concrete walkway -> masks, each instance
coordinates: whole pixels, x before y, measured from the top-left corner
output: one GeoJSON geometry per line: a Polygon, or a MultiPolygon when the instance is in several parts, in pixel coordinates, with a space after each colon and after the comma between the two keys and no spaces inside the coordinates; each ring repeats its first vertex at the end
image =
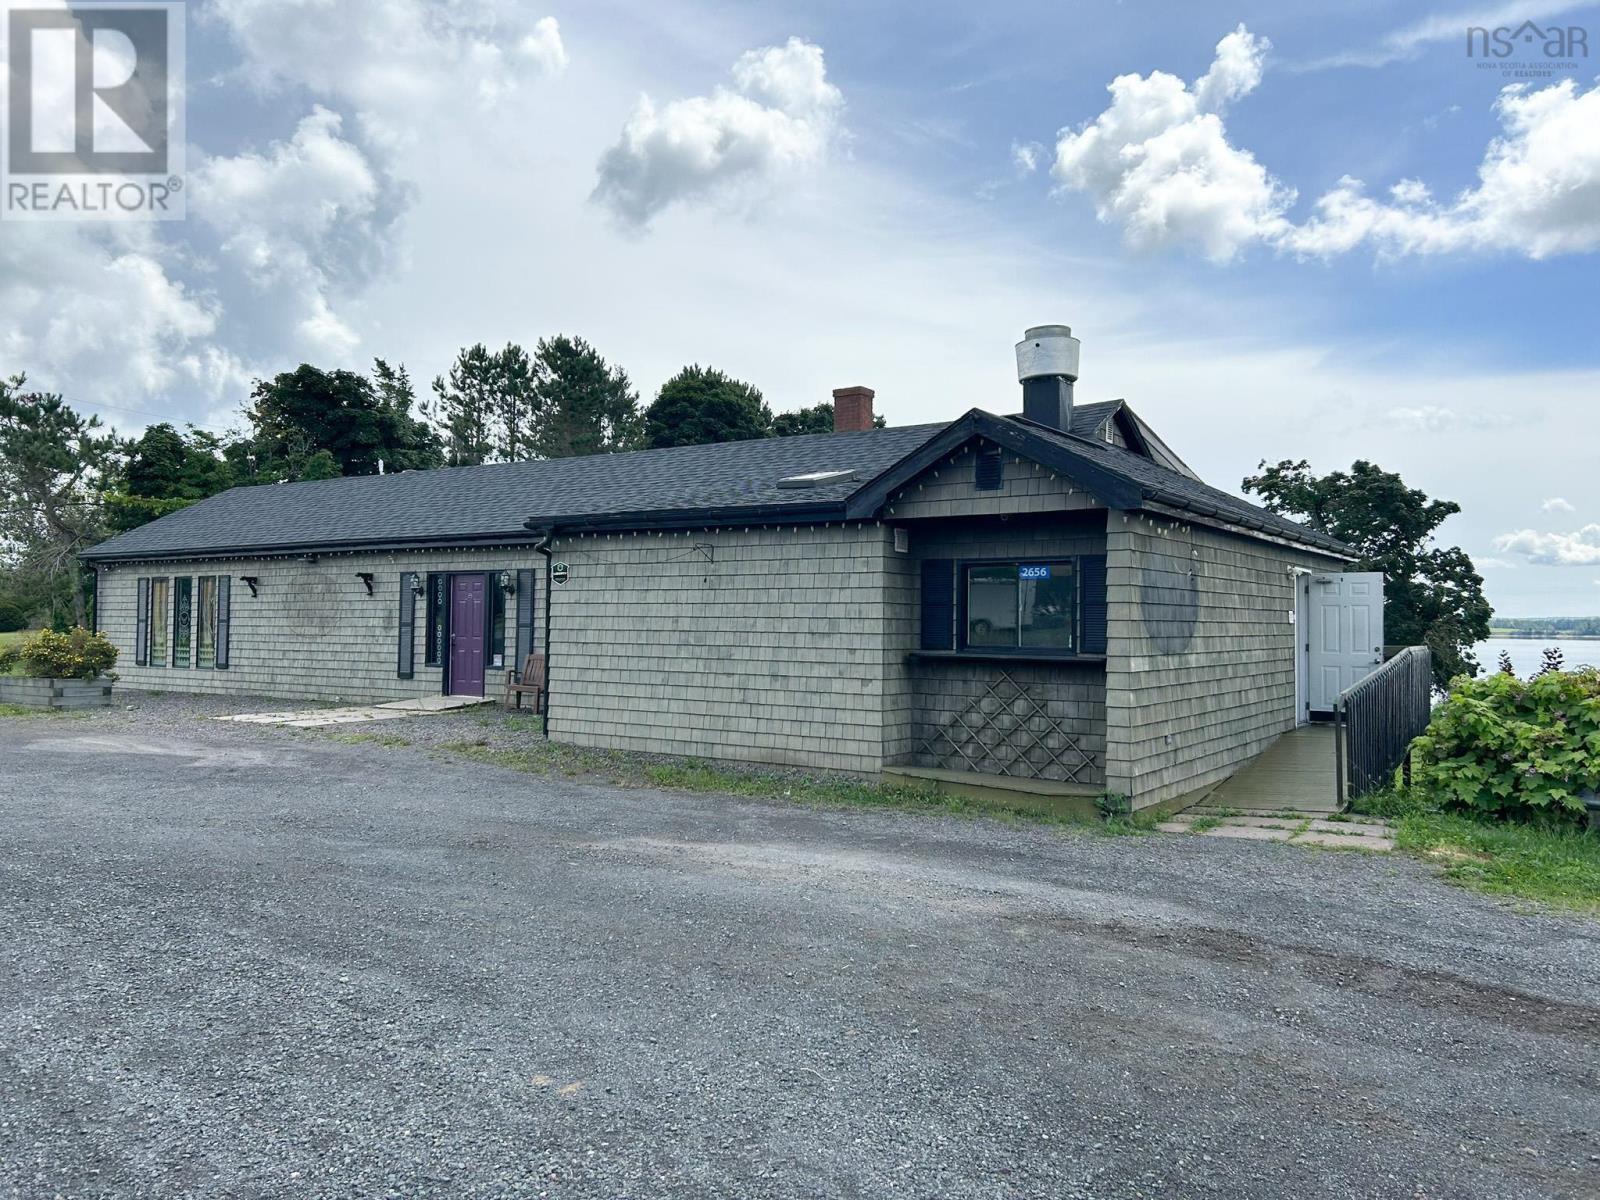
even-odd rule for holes
{"type": "Polygon", "coordinates": [[[1374,820],[1330,820],[1293,812],[1251,815],[1218,814],[1215,810],[1197,808],[1185,811],[1156,826],[1161,831],[1248,840],[1287,842],[1293,844],[1381,852],[1391,851],[1394,847],[1393,829],[1386,823],[1374,820]]]}
{"type": "Polygon", "coordinates": [[[439,696],[362,706],[349,706],[297,711],[282,711],[216,716],[213,720],[252,724],[312,728],[343,724],[390,720],[493,703],[491,698],[472,696],[439,696]]]}
{"type": "Polygon", "coordinates": [[[1293,811],[1318,815],[1337,812],[1334,730],[1330,724],[1305,725],[1280,735],[1267,749],[1211,791],[1200,803],[1207,808],[1237,810],[1248,813],[1293,811]]]}

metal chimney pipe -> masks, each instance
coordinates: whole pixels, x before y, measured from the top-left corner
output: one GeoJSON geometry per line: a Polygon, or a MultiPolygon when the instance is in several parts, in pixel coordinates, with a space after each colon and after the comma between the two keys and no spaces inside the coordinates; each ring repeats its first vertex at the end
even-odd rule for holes
{"type": "Polygon", "coordinates": [[[1018,378],[1023,387],[1025,419],[1065,432],[1071,431],[1073,388],[1079,372],[1080,342],[1066,325],[1044,325],[1027,329],[1023,340],[1015,346],[1018,378]]]}

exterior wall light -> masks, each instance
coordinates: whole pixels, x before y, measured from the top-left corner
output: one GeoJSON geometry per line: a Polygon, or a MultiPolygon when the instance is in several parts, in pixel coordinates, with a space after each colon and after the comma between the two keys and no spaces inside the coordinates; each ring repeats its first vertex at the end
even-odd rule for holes
{"type": "Polygon", "coordinates": [[[250,596],[254,597],[258,595],[259,578],[254,576],[241,576],[240,581],[250,588],[250,596]]]}
{"type": "Polygon", "coordinates": [[[515,576],[510,570],[504,570],[498,574],[498,583],[503,592],[510,594],[514,594],[516,589],[516,581],[515,576]]]}
{"type": "Polygon", "coordinates": [[[420,575],[412,573],[410,583],[410,589],[415,596],[420,596],[424,594],[425,589],[425,585],[420,575]]]}
{"type": "Polygon", "coordinates": [[[361,581],[364,586],[369,597],[374,594],[374,575],[370,572],[358,572],[355,577],[361,581]]]}

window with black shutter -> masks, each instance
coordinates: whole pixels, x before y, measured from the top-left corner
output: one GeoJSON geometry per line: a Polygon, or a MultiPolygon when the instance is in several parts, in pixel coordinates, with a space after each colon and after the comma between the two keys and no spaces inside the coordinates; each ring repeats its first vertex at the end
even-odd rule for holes
{"type": "Polygon", "coordinates": [[[533,652],[534,638],[535,592],[535,571],[530,569],[517,570],[516,597],[516,635],[515,658],[511,666],[520,673],[528,655],[533,652]]]}
{"type": "Polygon", "coordinates": [[[219,670],[228,669],[230,664],[231,600],[231,576],[221,575],[216,578],[217,605],[216,628],[215,668],[219,670]]]}
{"type": "Polygon", "coordinates": [[[954,561],[947,559],[928,559],[921,562],[921,627],[920,648],[926,651],[952,650],[954,646],[954,619],[955,607],[954,584],[954,561]]]}
{"type": "Polygon", "coordinates": [[[397,649],[397,676],[402,679],[411,679],[414,675],[415,626],[415,596],[414,583],[417,575],[412,572],[402,572],[399,577],[397,649]]]}
{"type": "Polygon", "coordinates": [[[446,618],[446,592],[448,585],[448,575],[444,573],[429,573],[426,577],[426,602],[425,613],[426,629],[424,662],[426,666],[441,666],[445,639],[444,626],[446,618]]]}
{"type": "Polygon", "coordinates": [[[1094,655],[1107,654],[1107,626],[1108,616],[1106,555],[1086,555],[1079,559],[1082,595],[1081,607],[1082,653],[1094,655]]]}
{"type": "Polygon", "coordinates": [[[148,643],[149,637],[151,580],[147,578],[137,578],[135,649],[135,665],[142,666],[148,665],[148,643]]]}

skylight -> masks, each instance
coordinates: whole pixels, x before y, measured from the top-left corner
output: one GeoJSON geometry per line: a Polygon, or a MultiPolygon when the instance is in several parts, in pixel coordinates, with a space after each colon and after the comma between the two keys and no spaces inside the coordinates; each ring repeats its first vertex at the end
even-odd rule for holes
{"type": "Polygon", "coordinates": [[[780,479],[777,484],[778,488],[789,489],[812,488],[836,483],[856,480],[856,471],[846,470],[825,470],[791,476],[780,479]]]}

